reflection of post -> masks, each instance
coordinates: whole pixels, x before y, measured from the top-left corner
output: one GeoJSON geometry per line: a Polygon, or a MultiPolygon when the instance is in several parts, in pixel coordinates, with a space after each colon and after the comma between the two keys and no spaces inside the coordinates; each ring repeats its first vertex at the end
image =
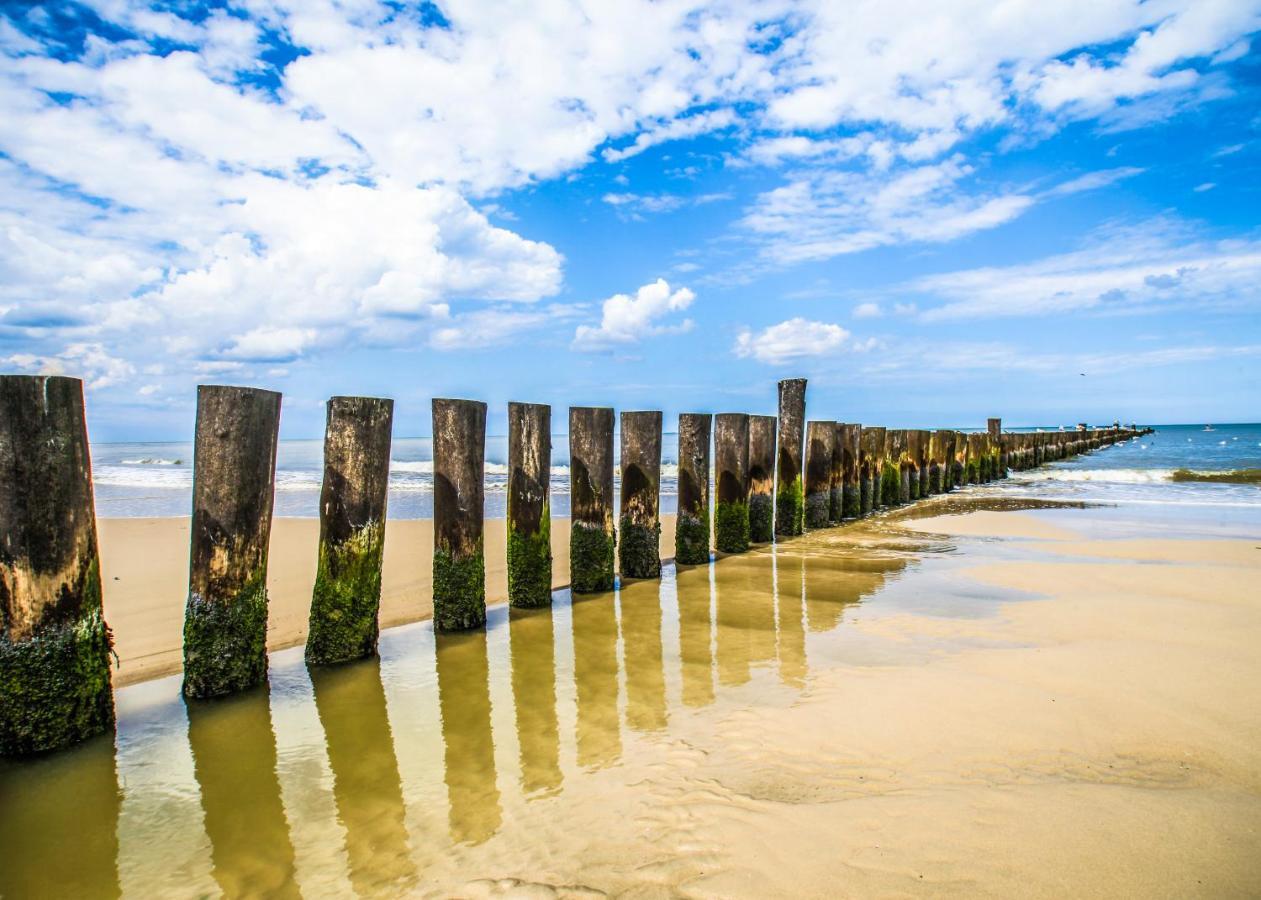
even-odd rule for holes
{"type": "Polygon", "coordinates": [[[552,561],[550,541],[550,484],[551,446],[550,405],[511,402],[508,409],[509,430],[507,504],[507,578],[509,605],[519,608],[543,607],[551,605],[552,561]]]}
{"type": "Polygon", "coordinates": [[[620,593],[621,622],[627,690],[627,723],[631,729],[642,732],[663,730],[667,723],[667,717],[661,629],[662,619],[659,585],[650,583],[624,585],[620,593]]]}
{"type": "Polygon", "coordinates": [[[615,550],[615,533],[613,515],[613,410],[609,408],[571,407],[569,414],[571,500],[571,526],[570,549],[571,588],[574,593],[610,592],[614,588],[615,550]]]}
{"type": "Polygon", "coordinates": [[[748,493],[750,481],[748,474],[750,435],[749,431],[750,417],[744,414],[726,413],[717,415],[715,432],[716,456],[715,478],[717,498],[715,516],[715,544],[720,553],[744,553],[749,547],[751,526],[751,512],[748,493]]]}
{"type": "Polygon", "coordinates": [[[842,624],[845,610],[855,606],[884,583],[889,574],[903,570],[908,562],[903,558],[872,558],[865,561],[860,570],[843,560],[824,556],[814,556],[804,561],[805,602],[809,631],[817,633],[831,631],[842,624]]]}
{"type": "Polygon", "coordinates": [[[738,685],[750,680],[750,665],[774,660],[776,653],[776,626],[774,605],[767,600],[773,595],[773,563],[766,555],[756,555],[725,561],[723,565],[715,567],[716,636],[717,664],[719,683],[725,685],[738,685]]]}
{"type": "Polygon", "coordinates": [[[439,398],[432,400],[434,489],[433,622],[436,631],[453,631],[483,626],[486,619],[484,541],[484,473],[486,404],[478,401],[439,398]]]}
{"type": "Polygon", "coordinates": [[[562,776],[559,764],[559,731],[555,691],[555,661],[553,617],[550,609],[512,611],[509,632],[513,699],[520,752],[522,791],[528,795],[537,792],[553,793],[561,786],[562,776]]]}
{"type": "Polygon", "coordinates": [[[574,654],[574,673],[576,700],[576,738],[578,763],[584,767],[601,768],[615,763],[620,755],[621,747],[618,701],[617,620],[614,604],[598,599],[575,601],[571,606],[574,654]]]}
{"type": "Polygon", "coordinates": [[[333,790],[339,818],[346,832],[346,850],[352,883],[359,896],[406,892],[415,882],[416,872],[408,844],[403,795],[378,658],[333,670],[313,669],[310,673],[316,708],[324,732],[329,762],[333,775],[333,790]]]}
{"type": "Polygon", "coordinates": [[[676,588],[679,616],[682,698],[684,705],[699,707],[711,703],[714,698],[711,640],[711,586],[712,568],[685,570],[678,573],[676,588]]]}
{"type": "Polygon", "coordinates": [[[299,897],[300,893],[294,879],[295,859],[277,775],[277,754],[266,686],[212,703],[193,703],[188,706],[188,737],[201,798],[206,833],[210,838],[213,874],[225,897],[254,895],[299,897]]]}
{"type": "Polygon", "coordinates": [[[776,443],[777,419],[772,416],[750,416],[748,427],[749,436],[748,479],[749,539],[755,543],[770,542],[773,538],[776,443]]]}
{"type": "Polygon", "coordinates": [[[619,554],[620,572],[623,578],[659,578],[661,573],[659,504],[662,430],[662,414],[659,410],[621,413],[621,489],[619,554]]]}
{"type": "Polygon", "coordinates": [[[114,727],[114,711],[110,673],[111,637],[103,617],[95,512],[81,381],[63,376],[0,376],[0,574],[0,755],[13,756],[63,748],[114,727]]]}
{"type": "Polygon", "coordinates": [[[489,688],[489,671],[486,633],[480,630],[465,634],[438,634],[436,644],[437,682],[445,751],[445,781],[448,789],[450,834],[453,842],[479,844],[491,837],[500,827],[502,815],[496,779],[489,688]]]}
{"type": "Polygon", "coordinates": [[[711,428],[713,417],[709,414],[684,413],[679,415],[678,432],[678,510],[676,524],[675,560],[676,565],[704,565],[710,561],[710,505],[709,496],[711,428]]]}
{"type": "Polygon", "coordinates": [[[805,633],[803,623],[803,595],[804,561],[801,557],[793,556],[777,551],[774,556],[774,588],[776,597],[778,638],[777,647],[780,679],[786,684],[798,687],[803,685],[808,671],[805,648],[805,633]]]}
{"type": "Polygon", "coordinates": [[[4,898],[49,897],[120,897],[121,891],[116,861],[119,849],[118,828],[122,798],[116,772],[113,739],[104,735],[65,753],[49,755],[18,765],[0,765],[0,894],[4,898]],[[68,855],[67,842],[72,840],[72,853],[68,855]]]}

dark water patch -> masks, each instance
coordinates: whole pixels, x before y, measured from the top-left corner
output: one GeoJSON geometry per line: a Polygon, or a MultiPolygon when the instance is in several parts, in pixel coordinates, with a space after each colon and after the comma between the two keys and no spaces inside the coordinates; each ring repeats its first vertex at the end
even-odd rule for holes
{"type": "Polygon", "coordinates": [[[1252,468],[1223,471],[1199,471],[1183,468],[1179,468],[1171,473],[1170,480],[1176,482],[1205,483],[1244,484],[1261,485],[1261,469],[1252,468]]]}

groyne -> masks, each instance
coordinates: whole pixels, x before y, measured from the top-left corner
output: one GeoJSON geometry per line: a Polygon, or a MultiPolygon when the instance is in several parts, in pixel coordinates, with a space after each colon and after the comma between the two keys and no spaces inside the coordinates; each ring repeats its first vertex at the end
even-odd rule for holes
{"type": "MultiPolygon", "coordinates": [[[[694,565],[813,530],[835,528],[892,507],[1098,449],[1151,431],[1131,426],[1032,432],[1003,431],[1001,419],[990,418],[984,431],[895,429],[807,416],[805,378],[779,383],[777,415],[687,413],[679,416],[679,515],[687,526],[676,534],[676,564],[694,565]]],[[[7,539],[0,548],[0,755],[21,756],[69,746],[112,728],[111,637],[102,612],[91,475],[81,382],[61,376],[0,376],[0,524],[7,539]]],[[[184,692],[193,702],[243,691],[266,680],[267,565],[281,396],[245,387],[200,386],[195,443],[192,536],[184,637],[184,692]]],[[[393,404],[381,398],[334,397],[328,405],[317,580],[311,606],[307,658],[311,665],[334,664],[375,654],[393,404]]],[[[659,411],[621,413],[621,504],[614,506],[614,409],[574,406],[569,412],[572,523],[569,583],[576,593],[610,592],[617,586],[617,562],[624,578],[659,579],[660,488],[663,422],[659,411]]],[[[443,632],[483,628],[486,618],[483,524],[486,404],[470,399],[435,399],[432,404],[434,447],[434,629],[443,632]]],[[[512,606],[533,607],[550,604],[550,406],[516,403],[509,405],[509,593],[512,606]]]]}

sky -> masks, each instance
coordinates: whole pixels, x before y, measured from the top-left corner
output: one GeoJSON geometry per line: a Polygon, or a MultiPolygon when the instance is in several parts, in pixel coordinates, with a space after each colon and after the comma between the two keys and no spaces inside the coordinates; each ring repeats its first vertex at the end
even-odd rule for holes
{"type": "Polygon", "coordinates": [[[417,4],[355,0],[0,3],[0,370],[83,377],[94,441],[190,439],[197,383],[250,384],[283,392],[282,437],[319,437],[329,395],[366,394],[396,398],[395,434],[428,435],[431,396],[486,400],[491,433],[503,434],[508,400],[552,403],[561,426],[566,405],[598,405],[679,411],[773,412],[778,378],[808,377],[808,416],[904,427],[981,426],[988,415],[1011,423],[1258,421],[1261,409],[1261,0],[1006,0],[757,2],[482,0],[417,4]]]}

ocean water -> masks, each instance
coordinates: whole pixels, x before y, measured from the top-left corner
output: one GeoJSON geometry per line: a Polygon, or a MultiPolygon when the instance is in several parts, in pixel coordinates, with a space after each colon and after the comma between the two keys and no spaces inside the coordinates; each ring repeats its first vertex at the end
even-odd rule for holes
{"type": "MultiPolygon", "coordinates": [[[[1261,468],[1261,424],[1231,424],[1205,429],[1206,425],[1161,425],[1155,433],[1067,461],[1053,463],[1038,470],[1013,474],[1009,480],[987,487],[1014,495],[1122,504],[1176,503],[1209,508],[1261,506],[1261,485],[1174,482],[1174,471],[1224,472],[1261,468]]],[[[192,444],[187,443],[94,443],[92,450],[98,515],[103,517],[182,516],[191,512],[192,444]]],[[[322,440],[289,440],[280,442],[277,457],[275,515],[316,517],[322,472],[322,440]]],[[[432,444],[429,438],[395,439],[392,450],[389,503],[390,518],[409,519],[431,517],[433,492],[432,444]]],[[[507,475],[507,437],[488,436],[486,454],[486,516],[496,519],[505,515],[507,475]]],[[[557,517],[569,515],[568,436],[553,435],[552,510],[557,517]]],[[[677,507],[677,433],[663,435],[662,512],[673,513],[677,507]]]]}

